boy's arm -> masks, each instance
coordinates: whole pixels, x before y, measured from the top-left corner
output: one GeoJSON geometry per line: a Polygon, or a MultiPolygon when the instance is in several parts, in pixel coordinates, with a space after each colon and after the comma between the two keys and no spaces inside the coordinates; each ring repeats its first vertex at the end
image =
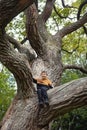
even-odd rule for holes
{"type": "Polygon", "coordinates": [[[48,85],[50,86],[48,87],[52,89],[54,87],[52,85],[48,85]]]}
{"type": "Polygon", "coordinates": [[[33,77],[33,82],[37,84],[37,80],[34,78],[33,77]]]}
{"type": "Polygon", "coordinates": [[[53,89],[51,88],[53,88],[52,83],[53,82],[49,81],[49,88],[53,89]]]}

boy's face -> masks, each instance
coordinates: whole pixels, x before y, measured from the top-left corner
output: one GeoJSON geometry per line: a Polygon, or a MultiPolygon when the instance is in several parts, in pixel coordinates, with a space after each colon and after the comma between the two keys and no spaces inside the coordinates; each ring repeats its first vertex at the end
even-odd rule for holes
{"type": "Polygon", "coordinates": [[[46,79],[47,78],[47,74],[45,72],[41,73],[41,75],[42,79],[46,79]]]}

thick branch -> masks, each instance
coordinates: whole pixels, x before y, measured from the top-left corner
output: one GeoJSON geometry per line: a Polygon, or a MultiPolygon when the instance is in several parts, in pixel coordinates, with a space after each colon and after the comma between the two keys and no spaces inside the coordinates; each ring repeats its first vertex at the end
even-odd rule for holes
{"type": "Polygon", "coordinates": [[[62,37],[63,37],[75,31],[84,25],[87,21],[87,13],[81,18],[83,19],[81,19],[76,22],[71,24],[72,25],[67,26],[62,29],[57,33],[56,34],[55,36],[57,37],[60,33],[61,38],[62,37]]]}
{"type": "Polygon", "coordinates": [[[57,87],[48,91],[49,100],[50,106],[45,108],[41,109],[38,108],[38,104],[37,95],[34,96],[29,99],[28,98],[24,100],[16,100],[15,104],[13,101],[13,104],[7,112],[7,113],[2,123],[3,126],[2,126],[1,130],[6,130],[10,129],[15,130],[19,130],[19,128],[22,130],[40,130],[42,130],[38,128],[42,128],[47,125],[50,121],[59,116],[64,114],[64,113],[68,112],[73,109],[76,108],[80,107],[84,105],[87,105],[87,76],[86,78],[82,78],[78,80],[75,80],[71,82],[65,84],[57,87]],[[39,127],[35,129],[35,125],[39,127]],[[21,108],[19,112],[19,107],[21,108]]]}
{"type": "Polygon", "coordinates": [[[38,0],[34,0],[37,10],[38,10],[38,0]]]}
{"type": "Polygon", "coordinates": [[[9,42],[5,37],[2,37],[2,39],[0,39],[0,59],[1,63],[5,65],[13,74],[17,82],[18,90],[17,88],[18,96],[21,98],[23,98],[31,96],[33,93],[32,77],[30,68],[29,63],[25,55],[18,52],[14,50],[10,43],[9,42]]]}
{"type": "Polygon", "coordinates": [[[34,59],[35,59],[35,55],[29,51],[30,50],[26,47],[25,47],[22,45],[16,40],[10,36],[8,35],[6,35],[6,36],[10,43],[12,43],[14,46],[14,48],[17,48],[19,52],[25,54],[26,55],[28,60],[31,61],[34,59]]]}
{"type": "Polygon", "coordinates": [[[42,14],[42,19],[43,17],[44,22],[46,22],[50,16],[52,12],[53,7],[55,0],[47,0],[46,5],[42,14]]]}
{"type": "Polygon", "coordinates": [[[87,70],[84,68],[80,66],[72,65],[68,65],[64,66],[63,70],[70,69],[75,69],[80,71],[86,74],[87,74],[87,70]]]}
{"type": "Polygon", "coordinates": [[[6,26],[12,19],[13,18],[26,8],[33,3],[33,0],[0,0],[0,26],[1,28],[6,26]]]}
{"type": "Polygon", "coordinates": [[[38,56],[44,56],[42,55],[46,54],[46,49],[43,38],[41,36],[38,29],[38,14],[35,4],[33,4],[27,9],[26,14],[26,24],[27,36],[32,47],[36,52],[38,56]]]}
{"type": "Polygon", "coordinates": [[[82,78],[77,80],[72,81],[63,85],[56,87],[48,92],[50,103],[50,107],[48,108],[43,109],[39,114],[39,125],[43,126],[47,124],[53,119],[56,117],[57,117],[66,113],[67,112],[68,112],[73,109],[86,105],[87,105],[87,76],[86,78],[82,78]]]}
{"type": "Polygon", "coordinates": [[[19,42],[7,34],[6,35],[6,39],[7,37],[8,41],[14,45],[14,48],[17,48],[19,51],[20,53],[21,46],[19,42]]]}

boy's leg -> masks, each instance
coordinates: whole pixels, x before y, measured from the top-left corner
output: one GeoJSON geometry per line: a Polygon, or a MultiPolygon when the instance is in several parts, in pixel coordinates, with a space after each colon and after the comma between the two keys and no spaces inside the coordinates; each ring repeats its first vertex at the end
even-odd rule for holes
{"type": "Polygon", "coordinates": [[[38,98],[39,102],[40,103],[38,104],[43,106],[43,102],[42,91],[41,89],[37,89],[38,98]]]}
{"type": "Polygon", "coordinates": [[[41,89],[42,91],[42,95],[44,99],[45,104],[48,105],[49,105],[49,102],[47,92],[48,89],[46,87],[42,87],[41,89]]]}

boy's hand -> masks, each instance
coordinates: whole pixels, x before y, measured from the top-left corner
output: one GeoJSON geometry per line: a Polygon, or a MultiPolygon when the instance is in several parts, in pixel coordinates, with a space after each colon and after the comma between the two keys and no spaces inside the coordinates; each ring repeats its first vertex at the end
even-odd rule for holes
{"type": "Polygon", "coordinates": [[[51,90],[53,88],[55,88],[53,86],[49,86],[51,90]]]}

